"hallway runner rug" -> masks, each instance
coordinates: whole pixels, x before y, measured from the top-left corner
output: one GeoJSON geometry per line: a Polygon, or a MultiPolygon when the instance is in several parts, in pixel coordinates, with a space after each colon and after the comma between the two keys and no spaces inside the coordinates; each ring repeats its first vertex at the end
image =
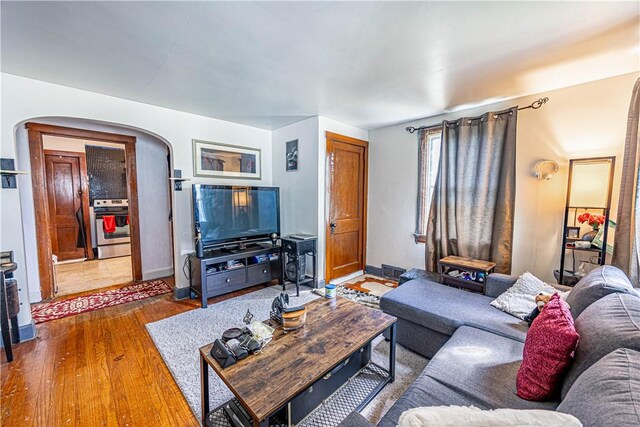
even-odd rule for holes
{"type": "Polygon", "coordinates": [[[32,316],[36,324],[100,309],[125,303],[136,301],[150,297],[164,294],[172,292],[172,287],[162,280],[152,280],[115,289],[82,296],[74,297],[68,299],[43,303],[32,306],[32,316]]]}

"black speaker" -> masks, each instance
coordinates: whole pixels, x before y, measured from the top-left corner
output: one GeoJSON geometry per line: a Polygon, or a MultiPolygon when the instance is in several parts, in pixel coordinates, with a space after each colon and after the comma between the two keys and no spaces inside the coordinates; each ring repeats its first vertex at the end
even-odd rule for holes
{"type": "Polygon", "coordinates": [[[285,271],[286,278],[291,281],[296,281],[296,279],[302,280],[305,276],[306,272],[306,255],[300,255],[296,259],[292,259],[287,263],[285,271]]]}
{"type": "Polygon", "coordinates": [[[317,239],[315,236],[301,235],[292,235],[281,238],[282,246],[282,255],[283,283],[283,290],[286,290],[286,282],[293,282],[296,286],[296,294],[299,295],[299,289],[300,285],[307,285],[317,289],[317,254],[316,247],[317,239]],[[311,275],[306,275],[307,265],[311,271],[311,275]]]}

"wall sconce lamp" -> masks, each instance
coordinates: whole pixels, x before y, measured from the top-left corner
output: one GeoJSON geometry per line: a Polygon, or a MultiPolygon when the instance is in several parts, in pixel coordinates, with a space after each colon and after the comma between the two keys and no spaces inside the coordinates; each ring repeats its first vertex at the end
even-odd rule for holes
{"type": "Polygon", "coordinates": [[[539,180],[545,180],[545,181],[549,180],[558,172],[559,168],[558,163],[552,160],[544,160],[537,163],[534,168],[534,173],[535,177],[539,180]]]}

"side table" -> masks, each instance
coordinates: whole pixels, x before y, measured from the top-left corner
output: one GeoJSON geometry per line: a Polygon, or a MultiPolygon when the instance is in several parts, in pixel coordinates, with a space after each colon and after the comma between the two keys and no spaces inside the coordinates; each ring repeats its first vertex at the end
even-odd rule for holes
{"type": "Polygon", "coordinates": [[[494,271],[496,263],[489,261],[479,260],[455,256],[449,256],[438,260],[438,268],[440,275],[440,283],[452,286],[467,289],[476,292],[484,293],[486,277],[494,271]],[[452,276],[449,273],[455,270],[459,271],[460,276],[452,276]]]}

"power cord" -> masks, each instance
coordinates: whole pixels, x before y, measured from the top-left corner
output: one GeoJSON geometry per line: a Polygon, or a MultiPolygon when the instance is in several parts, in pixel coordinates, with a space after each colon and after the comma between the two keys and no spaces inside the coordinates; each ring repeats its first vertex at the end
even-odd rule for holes
{"type": "Polygon", "coordinates": [[[187,280],[191,281],[191,266],[190,257],[186,255],[182,268],[183,274],[187,280]]]}

